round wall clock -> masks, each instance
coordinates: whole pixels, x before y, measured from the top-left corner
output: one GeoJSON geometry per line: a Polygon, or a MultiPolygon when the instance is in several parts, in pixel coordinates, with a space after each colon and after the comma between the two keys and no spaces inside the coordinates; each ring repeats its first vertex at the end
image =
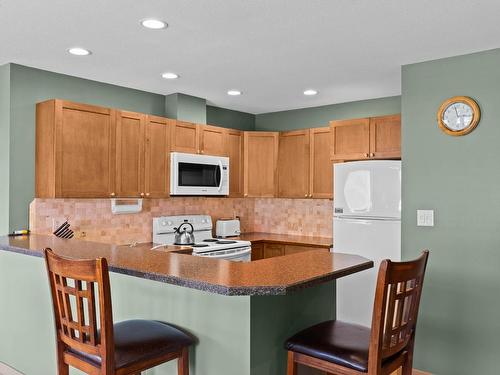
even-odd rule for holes
{"type": "Polygon", "coordinates": [[[447,134],[454,136],[461,136],[469,133],[476,128],[480,119],[480,108],[476,101],[469,97],[461,96],[455,96],[443,102],[438,111],[437,116],[439,127],[447,134]]]}

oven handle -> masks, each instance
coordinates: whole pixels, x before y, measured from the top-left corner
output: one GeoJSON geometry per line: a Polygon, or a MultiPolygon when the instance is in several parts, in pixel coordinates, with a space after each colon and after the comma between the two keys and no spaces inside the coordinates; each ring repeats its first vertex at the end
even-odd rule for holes
{"type": "Polygon", "coordinates": [[[222,188],[223,180],[223,166],[221,161],[220,160],[218,161],[220,172],[220,182],[218,187],[218,191],[220,192],[222,188]]]}
{"type": "MultiPolygon", "coordinates": [[[[251,247],[247,247],[245,248],[244,248],[240,251],[233,253],[229,254],[225,254],[209,256],[205,255],[205,257],[212,259],[222,258],[229,259],[242,256],[243,255],[250,254],[251,252],[251,247]]],[[[199,253],[198,256],[204,256],[203,253],[199,253]]]]}

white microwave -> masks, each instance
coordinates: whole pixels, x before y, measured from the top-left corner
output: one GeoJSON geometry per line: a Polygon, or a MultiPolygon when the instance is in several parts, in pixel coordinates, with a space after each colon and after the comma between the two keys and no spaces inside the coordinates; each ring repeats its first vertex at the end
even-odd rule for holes
{"type": "Polygon", "coordinates": [[[170,156],[170,195],[198,195],[202,196],[209,195],[218,195],[220,196],[229,195],[229,157],[223,157],[195,154],[191,154],[172,152],[170,156]]]}

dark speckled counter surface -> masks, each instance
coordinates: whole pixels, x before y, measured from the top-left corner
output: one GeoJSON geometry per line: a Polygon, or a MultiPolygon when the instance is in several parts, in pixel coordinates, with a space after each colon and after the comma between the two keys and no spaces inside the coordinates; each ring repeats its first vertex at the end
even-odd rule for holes
{"type": "Polygon", "coordinates": [[[183,248],[171,246],[158,250],[150,250],[150,244],[139,245],[135,247],[105,244],[74,239],[65,240],[50,236],[33,234],[28,236],[12,237],[0,236],[0,251],[9,251],[34,256],[43,257],[43,248],[50,247],[58,254],[71,258],[88,259],[102,257],[107,259],[110,271],[224,295],[284,295],[296,290],[309,287],[368,269],[373,267],[373,262],[360,256],[314,250],[290,255],[271,258],[245,263],[199,257],[175,252],[183,248]]]}

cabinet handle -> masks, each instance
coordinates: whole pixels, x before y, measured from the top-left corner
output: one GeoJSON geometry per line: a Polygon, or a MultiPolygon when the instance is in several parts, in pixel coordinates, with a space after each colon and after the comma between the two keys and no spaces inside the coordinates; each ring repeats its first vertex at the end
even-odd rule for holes
{"type": "Polygon", "coordinates": [[[312,197],[312,194],[309,194],[309,197],[312,197]]]}
{"type": "Polygon", "coordinates": [[[376,155],[373,153],[371,153],[370,156],[373,157],[376,155]]]}
{"type": "Polygon", "coordinates": [[[114,197],[116,195],[113,191],[111,194],[110,192],[110,196],[114,197]]]}
{"type": "Polygon", "coordinates": [[[248,195],[249,194],[244,194],[244,197],[247,197],[248,195]]]}
{"type": "Polygon", "coordinates": [[[201,154],[205,153],[203,152],[205,151],[201,150],[201,154]]]}
{"type": "Polygon", "coordinates": [[[305,194],[305,197],[308,197],[308,194],[305,194]]]}
{"type": "Polygon", "coordinates": [[[368,157],[371,155],[368,153],[366,153],[365,156],[368,157]]]}
{"type": "Polygon", "coordinates": [[[149,197],[150,195],[150,193],[146,193],[146,196],[149,197]]]}
{"type": "Polygon", "coordinates": [[[144,193],[140,193],[140,196],[143,197],[144,197],[145,194],[144,193]]]}

